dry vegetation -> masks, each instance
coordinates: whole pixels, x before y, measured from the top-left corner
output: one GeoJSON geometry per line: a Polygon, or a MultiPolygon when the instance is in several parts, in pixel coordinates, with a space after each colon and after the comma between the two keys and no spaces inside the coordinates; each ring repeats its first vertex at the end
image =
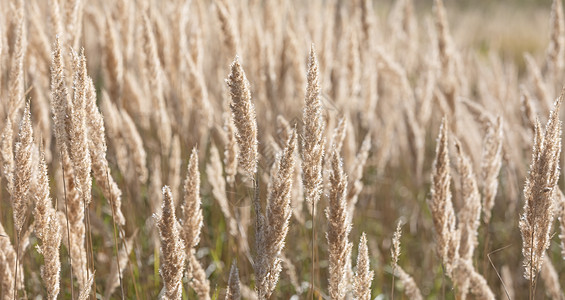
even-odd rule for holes
{"type": "Polygon", "coordinates": [[[506,21],[498,9],[483,15],[435,0],[433,4],[399,0],[385,8],[370,1],[178,0],[166,1],[0,0],[0,248],[0,299],[372,299],[376,298],[440,299],[565,299],[561,283],[565,278],[565,197],[560,189],[561,133],[560,109],[565,93],[565,21],[561,1],[526,8],[535,11],[525,25],[513,27],[531,16],[526,12],[506,21]]]}

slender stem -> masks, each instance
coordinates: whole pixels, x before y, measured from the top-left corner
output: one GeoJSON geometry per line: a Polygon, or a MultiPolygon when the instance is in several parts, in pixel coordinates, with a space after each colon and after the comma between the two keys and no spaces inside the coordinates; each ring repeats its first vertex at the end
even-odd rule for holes
{"type": "Polygon", "coordinates": [[[61,165],[62,172],[63,178],[63,188],[64,192],[65,208],[65,215],[67,230],[68,249],[69,253],[68,257],[69,259],[70,270],[71,288],[71,299],[74,299],[74,288],[73,277],[72,258],[72,254],[71,256],[72,250],[71,251],[72,244],[70,238],[70,228],[68,214],[68,205],[66,188],[66,184],[65,169],[63,166],[64,162],[62,161],[64,160],[62,151],[61,153],[60,151],[61,165]]]}
{"type": "Polygon", "coordinates": [[[391,296],[391,300],[394,300],[395,282],[395,268],[396,270],[395,266],[393,266],[392,271],[392,279],[391,296]]]}
{"type": "Polygon", "coordinates": [[[316,244],[315,241],[316,241],[315,234],[315,201],[316,200],[312,199],[312,211],[311,215],[312,231],[312,255],[311,253],[312,258],[311,277],[311,289],[312,297],[314,297],[315,287],[315,250],[314,248],[316,244]]]}
{"type": "MultiPolygon", "coordinates": [[[[121,296],[122,300],[125,299],[124,296],[124,291],[122,282],[122,278],[119,259],[119,252],[117,238],[117,231],[115,218],[115,210],[113,204],[112,193],[110,190],[109,194],[110,198],[110,205],[112,212],[114,240],[115,249],[116,253],[116,260],[119,279],[121,291],[121,296]]],[[[108,189],[110,189],[110,185],[109,178],[108,169],[106,169],[106,177],[107,185],[108,189]]]]}
{"type": "Polygon", "coordinates": [[[488,273],[489,267],[488,269],[487,265],[488,245],[490,241],[490,229],[489,231],[490,219],[489,221],[485,223],[485,234],[483,254],[483,275],[486,279],[488,277],[488,273]]]}
{"type": "Polygon", "coordinates": [[[18,275],[18,271],[20,247],[20,231],[22,230],[16,229],[16,256],[15,267],[15,271],[14,278],[15,276],[14,285],[13,299],[17,299],[17,289],[18,275]]]}
{"type": "MultiPolygon", "coordinates": [[[[529,295],[529,299],[532,300],[534,299],[533,290],[533,247],[530,247],[530,278],[529,295]]],[[[531,240],[531,244],[533,245],[534,235],[535,228],[532,228],[531,240]]]]}

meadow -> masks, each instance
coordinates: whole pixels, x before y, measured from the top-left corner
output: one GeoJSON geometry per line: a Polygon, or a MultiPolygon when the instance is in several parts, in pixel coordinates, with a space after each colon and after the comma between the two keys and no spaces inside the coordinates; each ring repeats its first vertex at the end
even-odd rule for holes
{"type": "Polygon", "coordinates": [[[565,96],[565,20],[562,1],[469,1],[213,0],[0,0],[0,279],[0,299],[427,299],[565,299],[565,199],[561,174],[562,101],[565,96]]]}

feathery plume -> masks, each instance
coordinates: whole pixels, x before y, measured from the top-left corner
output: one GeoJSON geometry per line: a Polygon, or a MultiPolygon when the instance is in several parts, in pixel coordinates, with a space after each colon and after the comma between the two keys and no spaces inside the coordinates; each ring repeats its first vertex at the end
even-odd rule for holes
{"type": "Polygon", "coordinates": [[[472,261],[473,254],[474,250],[478,243],[477,236],[477,231],[480,224],[481,201],[475,175],[472,169],[470,158],[464,153],[460,142],[457,140],[455,146],[458,159],[457,166],[461,182],[460,185],[463,205],[458,214],[458,227],[461,231],[459,251],[460,257],[465,260],[472,261]]]}
{"type": "Polygon", "coordinates": [[[16,26],[16,39],[10,69],[10,74],[8,86],[9,86],[9,96],[8,115],[14,124],[15,122],[17,113],[24,103],[24,59],[27,47],[27,42],[25,28],[26,19],[24,13],[24,1],[16,1],[17,5],[15,18],[16,26]]]}
{"type": "Polygon", "coordinates": [[[33,134],[31,122],[31,115],[29,105],[28,103],[25,108],[23,117],[21,121],[19,130],[18,141],[15,146],[15,163],[13,183],[12,199],[14,223],[19,236],[19,234],[27,217],[28,205],[28,193],[31,183],[33,174],[32,159],[33,134]]]}
{"type": "Polygon", "coordinates": [[[563,92],[555,102],[554,109],[550,115],[544,132],[540,127],[539,120],[536,124],[534,142],[529,174],[525,184],[524,191],[525,202],[519,225],[523,242],[522,248],[525,270],[524,276],[532,282],[542,265],[544,254],[549,246],[549,236],[554,217],[553,196],[556,191],[559,174],[559,159],[561,151],[561,122],[559,118],[559,110],[564,96],[563,92]]]}
{"type": "Polygon", "coordinates": [[[423,298],[420,290],[416,284],[413,278],[407,273],[399,266],[397,266],[395,272],[404,286],[404,292],[408,297],[409,299],[416,300],[421,300],[425,298],[423,298]]]}
{"type": "Polygon", "coordinates": [[[355,298],[361,300],[371,300],[371,284],[373,279],[374,273],[370,268],[370,261],[368,251],[366,234],[363,233],[360,239],[358,249],[357,268],[356,272],[354,276],[354,290],[355,298]]]}
{"type": "Polygon", "coordinates": [[[263,224],[257,228],[257,239],[256,243],[258,256],[255,263],[254,267],[257,280],[257,292],[259,299],[268,299],[273,292],[277,283],[282,268],[281,263],[281,257],[286,237],[288,231],[289,221],[292,214],[291,203],[292,182],[293,178],[295,163],[295,151],[297,150],[296,131],[293,131],[286,143],[286,146],[278,160],[278,165],[273,168],[278,168],[276,175],[272,173],[269,192],[267,200],[267,207],[264,216],[260,210],[257,211],[258,217],[263,219],[263,224]]]}
{"type": "Polygon", "coordinates": [[[238,269],[236,264],[235,261],[232,264],[230,271],[228,282],[228,286],[227,287],[225,300],[240,300],[241,298],[240,287],[240,282],[238,269]]]}
{"type": "Polygon", "coordinates": [[[66,85],[64,59],[62,53],[59,36],[56,36],[55,43],[54,42],[51,70],[51,107],[54,123],[54,134],[55,134],[57,149],[60,156],[67,151],[68,137],[67,132],[65,128],[67,104],[69,100],[68,90],[66,85]]]}
{"type": "Polygon", "coordinates": [[[347,189],[347,178],[343,171],[343,163],[337,151],[332,151],[330,158],[332,163],[331,166],[329,200],[329,205],[326,211],[326,216],[328,220],[328,230],[326,236],[329,248],[329,290],[330,298],[336,300],[345,299],[348,284],[347,279],[347,267],[350,256],[352,245],[348,240],[348,236],[351,229],[351,225],[348,221],[347,205],[346,201],[347,189]]]}
{"type": "Polygon", "coordinates": [[[48,295],[48,299],[57,299],[60,290],[59,286],[61,265],[59,252],[62,236],[61,227],[51,200],[49,193],[49,184],[44,152],[42,150],[39,164],[36,170],[36,192],[33,196],[35,201],[35,206],[34,215],[35,223],[34,227],[37,237],[43,242],[37,248],[38,252],[44,255],[44,266],[41,267],[41,276],[44,282],[48,295]]]}
{"type": "Polygon", "coordinates": [[[142,138],[134,122],[130,116],[125,110],[121,110],[120,113],[123,127],[121,133],[131,153],[131,159],[133,163],[135,171],[136,176],[139,183],[144,184],[147,180],[148,176],[147,163],[147,154],[144,147],[142,138]]]}
{"type": "Polygon", "coordinates": [[[560,70],[563,69],[564,63],[563,57],[565,54],[565,23],[562,2],[559,0],[553,0],[550,21],[550,41],[546,53],[546,65],[550,72],[555,72],[553,75],[560,70]]]}
{"type": "Polygon", "coordinates": [[[458,251],[457,248],[459,243],[456,231],[456,220],[451,197],[450,185],[451,177],[449,170],[450,166],[448,148],[448,126],[447,119],[444,117],[441,124],[436,149],[436,156],[433,165],[432,178],[431,199],[427,202],[433,218],[436,235],[436,243],[438,253],[449,274],[453,263],[455,256],[458,251]]]}
{"type": "Polygon", "coordinates": [[[187,175],[184,184],[184,201],[182,205],[182,219],[181,236],[185,244],[185,251],[188,258],[189,272],[189,277],[193,279],[192,284],[193,289],[197,292],[199,299],[209,299],[210,284],[206,278],[205,272],[195,256],[195,249],[200,240],[200,233],[203,221],[200,194],[200,177],[198,161],[198,153],[196,148],[193,148],[189,161],[187,175]]]}
{"type": "Polygon", "coordinates": [[[13,132],[12,123],[9,117],[7,117],[1,136],[0,147],[1,168],[2,175],[7,183],[7,190],[11,195],[13,188],[14,158],[13,145],[13,132]]]}
{"type": "Polygon", "coordinates": [[[78,185],[85,207],[88,207],[91,201],[91,181],[90,177],[91,167],[91,160],[90,153],[88,148],[89,142],[87,127],[87,117],[86,112],[87,98],[89,87],[86,66],[86,59],[84,55],[84,49],[82,49],[80,54],[74,54],[74,78],[73,85],[74,93],[71,104],[69,102],[69,121],[67,124],[69,154],[73,164],[78,185]]]}
{"type": "Polygon", "coordinates": [[[161,245],[162,263],[160,269],[160,273],[163,279],[166,299],[181,299],[182,293],[182,279],[186,256],[184,243],[180,235],[180,226],[175,215],[175,209],[171,191],[168,186],[164,186],[162,190],[163,195],[162,216],[158,217],[157,226],[159,230],[161,239],[161,245]]]}
{"type": "Polygon", "coordinates": [[[502,118],[498,117],[495,124],[489,122],[486,134],[483,141],[482,161],[481,165],[483,185],[483,206],[484,220],[487,225],[490,221],[492,208],[493,208],[498,187],[498,176],[502,163],[503,128],[502,123],[502,118]]]}
{"type": "Polygon", "coordinates": [[[89,138],[89,148],[92,164],[92,171],[98,185],[100,186],[105,197],[113,207],[116,223],[123,226],[126,222],[121,209],[121,197],[122,193],[114,179],[111,175],[110,170],[106,156],[107,148],[103,117],[96,104],[96,95],[94,85],[91,78],[88,78],[88,89],[86,101],[86,106],[87,126],[89,138]]]}
{"type": "Polygon", "coordinates": [[[197,246],[200,240],[200,231],[203,224],[203,219],[201,206],[200,189],[200,176],[198,162],[198,155],[197,148],[193,148],[190,156],[186,178],[184,182],[184,201],[182,205],[182,225],[181,234],[187,249],[193,248],[197,246]]]}
{"type": "Polygon", "coordinates": [[[84,287],[82,287],[80,293],[78,297],[79,300],[88,300],[90,297],[90,295],[92,287],[94,280],[94,273],[90,273],[92,274],[89,274],[88,279],[85,283],[84,287]]]}
{"type": "Polygon", "coordinates": [[[104,71],[106,72],[108,80],[107,84],[110,95],[116,102],[121,96],[121,92],[124,73],[123,58],[120,49],[119,40],[112,20],[110,16],[106,16],[105,29],[104,34],[105,34],[104,57],[103,63],[104,65],[104,71]]]}
{"type": "MultiPolygon", "coordinates": [[[[322,114],[321,94],[318,63],[314,46],[312,43],[310,51],[307,79],[307,87],[303,117],[304,123],[302,145],[303,181],[306,194],[306,199],[309,205],[314,208],[320,197],[322,185],[322,162],[324,154],[324,130],[325,126],[322,114]]],[[[314,210],[311,214],[315,214],[314,210]]]]}
{"type": "Polygon", "coordinates": [[[230,107],[233,115],[233,119],[236,130],[236,137],[240,152],[239,163],[249,178],[253,177],[257,170],[258,153],[257,136],[257,128],[255,108],[251,98],[249,82],[241,65],[237,55],[230,67],[231,71],[229,76],[226,82],[230,90],[230,94],[231,98],[230,107]]]}
{"type": "Polygon", "coordinates": [[[224,130],[226,134],[227,138],[227,142],[225,148],[224,154],[224,158],[226,178],[227,183],[231,185],[235,184],[235,177],[237,173],[237,169],[239,153],[239,150],[236,138],[236,130],[231,115],[225,112],[224,117],[224,130]]]}

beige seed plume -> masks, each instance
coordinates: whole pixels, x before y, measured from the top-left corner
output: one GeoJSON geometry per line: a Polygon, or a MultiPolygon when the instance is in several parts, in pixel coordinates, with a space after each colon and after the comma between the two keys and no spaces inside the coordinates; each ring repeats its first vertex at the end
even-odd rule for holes
{"type": "Polygon", "coordinates": [[[249,82],[241,65],[237,55],[230,67],[231,71],[229,76],[226,82],[229,88],[231,98],[230,107],[233,115],[233,119],[236,129],[236,135],[238,146],[240,151],[239,164],[249,178],[253,177],[257,170],[258,153],[257,134],[257,128],[255,108],[251,98],[249,82]]]}
{"type": "Polygon", "coordinates": [[[532,151],[532,161],[530,165],[530,171],[524,189],[525,202],[519,225],[523,242],[522,248],[525,270],[524,276],[528,279],[533,280],[542,265],[544,254],[549,246],[549,237],[554,217],[553,196],[556,192],[559,175],[559,159],[561,151],[561,122],[559,118],[559,109],[563,99],[563,94],[556,100],[554,110],[550,112],[549,119],[543,132],[538,120],[536,124],[534,143],[532,151]]]}
{"type": "Polygon", "coordinates": [[[483,184],[483,204],[484,219],[485,223],[489,223],[498,187],[498,176],[502,163],[503,128],[502,118],[498,117],[495,124],[489,122],[486,134],[483,141],[482,161],[481,165],[483,184]]]}
{"type": "MultiPolygon", "coordinates": [[[[306,194],[306,199],[309,205],[315,207],[320,197],[322,190],[322,164],[324,153],[324,132],[325,124],[323,120],[322,112],[321,93],[318,62],[316,56],[314,45],[311,45],[307,78],[307,87],[304,110],[303,111],[303,123],[304,121],[302,145],[303,181],[306,194]]],[[[315,210],[311,212],[315,215],[315,210]]]]}
{"type": "Polygon", "coordinates": [[[453,274],[452,279],[456,284],[460,284],[468,281],[469,291],[476,297],[473,299],[478,299],[493,300],[496,298],[488,286],[486,280],[478,273],[477,273],[472,264],[468,261],[459,259],[454,265],[453,270],[453,274]]]}
{"type": "Polygon", "coordinates": [[[161,241],[161,249],[162,261],[160,269],[160,274],[163,279],[165,291],[164,295],[165,299],[181,299],[182,293],[182,279],[186,256],[184,243],[181,238],[180,233],[180,226],[175,215],[175,209],[171,191],[168,186],[164,186],[162,190],[163,195],[162,214],[158,219],[157,224],[160,233],[161,241]]]}
{"type": "Polygon", "coordinates": [[[230,271],[228,282],[228,286],[227,287],[225,300],[240,300],[241,298],[240,287],[240,282],[238,269],[236,264],[235,261],[232,264],[230,271]]]}
{"type": "Polygon", "coordinates": [[[158,55],[158,50],[150,20],[146,14],[144,13],[142,20],[143,30],[143,37],[145,58],[146,72],[147,79],[151,88],[151,102],[154,108],[151,115],[153,123],[156,125],[158,137],[161,144],[161,151],[163,155],[168,155],[171,144],[172,132],[171,123],[166,108],[166,104],[164,100],[163,89],[163,84],[162,80],[164,79],[162,67],[158,55]]]}
{"type": "Polygon", "coordinates": [[[193,148],[190,156],[186,178],[184,182],[184,201],[181,208],[182,212],[182,219],[183,223],[181,234],[187,249],[193,248],[197,246],[200,240],[200,231],[203,224],[203,219],[201,206],[200,189],[200,177],[198,161],[198,153],[197,148],[193,148]]]}
{"type": "Polygon", "coordinates": [[[199,299],[209,299],[210,284],[206,278],[205,272],[195,256],[195,251],[200,239],[200,233],[203,221],[200,193],[200,177],[198,161],[198,153],[196,148],[193,148],[189,161],[187,175],[184,184],[184,201],[182,205],[182,219],[181,236],[186,246],[185,251],[188,258],[189,272],[189,277],[192,278],[192,287],[197,292],[199,299]]]}
{"type": "Polygon", "coordinates": [[[458,159],[458,171],[460,179],[460,184],[462,200],[463,205],[458,213],[458,218],[459,222],[458,227],[461,231],[461,236],[459,250],[460,257],[465,260],[472,261],[474,250],[478,243],[477,236],[477,231],[480,224],[481,200],[475,176],[470,159],[463,151],[460,141],[456,141],[456,151],[458,159]]]}
{"type": "Polygon", "coordinates": [[[71,104],[69,102],[69,121],[67,124],[67,131],[69,135],[68,143],[70,158],[71,158],[81,196],[86,206],[88,206],[91,200],[91,181],[90,177],[91,167],[91,156],[88,148],[88,144],[87,117],[86,111],[88,88],[89,90],[88,77],[86,66],[86,60],[83,49],[79,55],[74,54],[74,78],[73,85],[74,93],[71,104]]]}
{"type": "Polygon", "coordinates": [[[355,298],[361,300],[371,300],[371,286],[374,276],[374,272],[370,268],[370,261],[368,251],[366,234],[363,233],[360,240],[358,248],[357,268],[356,272],[354,276],[354,290],[355,298]]]}
{"type": "Polygon", "coordinates": [[[130,158],[134,166],[136,177],[139,183],[144,184],[147,180],[148,176],[147,163],[147,155],[146,151],[144,147],[143,140],[134,122],[130,116],[125,110],[121,110],[120,114],[123,127],[121,133],[123,135],[123,139],[126,143],[131,153],[131,157],[130,158]]]}
{"type": "Polygon", "coordinates": [[[119,40],[117,34],[114,24],[110,16],[106,16],[105,28],[104,32],[105,36],[104,55],[104,60],[103,62],[105,74],[107,74],[106,78],[108,78],[108,89],[111,96],[116,102],[121,96],[121,91],[124,74],[124,70],[122,53],[120,50],[119,40]]]}
{"type": "Polygon", "coordinates": [[[66,152],[68,136],[65,128],[66,116],[66,109],[68,100],[68,92],[66,84],[64,60],[62,53],[59,36],[57,36],[54,43],[51,70],[51,108],[55,127],[54,128],[54,133],[56,140],[57,149],[60,155],[66,152]]]}
{"type": "Polygon", "coordinates": [[[546,63],[549,70],[556,73],[563,68],[564,64],[563,56],[565,55],[565,24],[562,1],[558,0],[554,0],[552,4],[552,8],[550,20],[550,41],[546,53],[546,63]]]}
{"type": "Polygon", "coordinates": [[[12,123],[9,117],[7,117],[4,127],[2,131],[0,148],[1,167],[2,167],[1,171],[3,176],[7,183],[7,190],[11,195],[13,188],[13,181],[14,163],[13,140],[13,132],[12,123]]]}
{"type": "Polygon", "coordinates": [[[272,172],[272,176],[269,183],[270,187],[267,200],[267,207],[263,218],[260,207],[256,212],[263,221],[258,221],[257,236],[256,244],[258,257],[256,260],[254,267],[257,280],[256,288],[259,299],[268,299],[273,292],[279,279],[279,275],[282,269],[281,263],[282,253],[289,228],[289,223],[292,213],[291,204],[292,182],[294,173],[295,163],[295,153],[297,150],[296,131],[293,131],[286,143],[286,146],[278,160],[277,166],[272,167],[278,169],[276,173],[272,172]]]}
{"type": "Polygon", "coordinates": [[[49,184],[47,171],[47,167],[45,161],[44,153],[42,150],[39,164],[36,169],[36,183],[37,187],[33,190],[36,192],[33,196],[35,203],[34,217],[35,221],[34,227],[36,235],[42,242],[37,248],[39,253],[43,254],[44,260],[44,266],[41,267],[41,275],[47,291],[48,299],[57,299],[60,290],[59,286],[61,265],[59,252],[62,236],[61,230],[62,230],[49,194],[49,184]]]}
{"type": "Polygon", "coordinates": [[[352,245],[348,240],[348,236],[351,229],[351,225],[348,221],[347,205],[346,201],[347,189],[347,178],[343,171],[343,164],[339,155],[336,151],[332,151],[330,159],[332,163],[331,166],[329,200],[329,205],[326,211],[326,216],[328,220],[328,229],[326,236],[328,242],[329,262],[329,294],[331,299],[345,299],[348,287],[347,272],[348,262],[350,256],[352,245]]]}
{"type": "Polygon", "coordinates": [[[114,179],[111,175],[110,170],[106,156],[107,148],[104,123],[103,118],[101,113],[96,105],[96,95],[94,85],[91,78],[88,78],[88,89],[86,103],[87,128],[89,136],[89,149],[92,160],[92,170],[98,186],[100,186],[105,198],[109,201],[113,208],[115,216],[116,223],[123,226],[126,222],[121,209],[121,197],[122,193],[114,179]]]}
{"type": "Polygon", "coordinates": [[[90,273],[88,279],[85,284],[81,289],[80,293],[78,297],[79,300],[87,300],[89,299],[91,295],[90,296],[91,291],[95,276],[94,277],[94,273],[90,273]]]}
{"type": "Polygon", "coordinates": [[[28,204],[28,192],[31,184],[33,173],[32,158],[33,136],[29,104],[27,104],[20,125],[18,140],[15,146],[15,163],[13,183],[12,199],[14,224],[19,235],[21,231],[24,223],[27,218],[28,204]]]}
{"type": "Polygon", "coordinates": [[[420,289],[419,289],[414,280],[409,274],[405,272],[403,268],[399,266],[397,266],[396,271],[396,273],[400,280],[404,286],[404,293],[407,295],[408,299],[415,300],[420,300],[424,299],[422,296],[420,289]]]}
{"type": "Polygon", "coordinates": [[[448,273],[457,252],[457,247],[459,243],[456,232],[456,220],[451,197],[450,185],[451,177],[449,169],[450,168],[448,148],[448,124],[446,118],[444,118],[441,125],[436,148],[436,156],[433,165],[432,177],[431,198],[428,203],[433,219],[436,236],[436,244],[438,253],[444,264],[447,267],[448,273]]]}
{"type": "Polygon", "coordinates": [[[235,182],[235,177],[237,173],[237,169],[239,153],[239,150],[236,138],[236,130],[231,115],[227,113],[224,113],[224,130],[226,134],[227,138],[227,142],[225,147],[224,156],[225,170],[226,176],[226,180],[229,185],[233,185],[235,182]]]}
{"type": "Polygon", "coordinates": [[[26,19],[24,13],[24,1],[20,0],[16,1],[17,5],[15,18],[16,26],[16,39],[10,67],[10,74],[8,86],[9,86],[9,96],[8,115],[14,124],[15,122],[17,113],[24,103],[24,59],[27,47],[27,43],[25,27],[26,19]]]}

